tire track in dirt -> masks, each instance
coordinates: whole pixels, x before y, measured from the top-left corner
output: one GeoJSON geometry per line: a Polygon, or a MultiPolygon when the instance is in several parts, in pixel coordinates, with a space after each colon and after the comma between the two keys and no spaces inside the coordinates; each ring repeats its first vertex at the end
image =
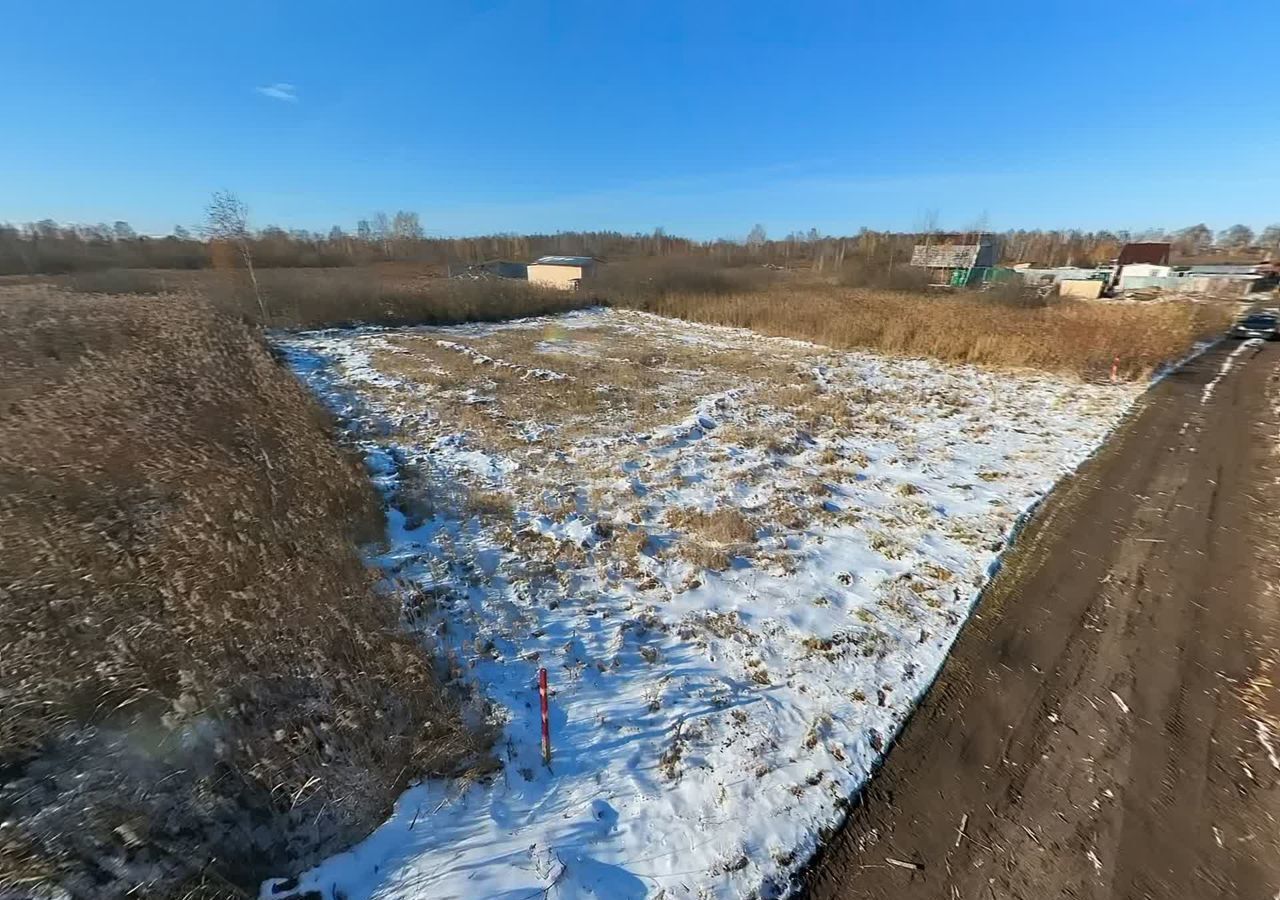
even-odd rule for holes
{"type": "Polygon", "coordinates": [[[1277,377],[1280,350],[1272,346],[1241,351],[1224,374],[1223,361],[1240,345],[1227,345],[1201,357],[1155,386],[1100,454],[1054,492],[1011,549],[935,683],[842,828],[805,873],[802,890],[812,900],[859,898],[1211,898],[1280,896],[1280,767],[1273,766],[1264,739],[1280,716],[1275,680],[1280,677],[1280,521],[1264,501],[1280,486],[1280,387],[1277,377]],[[1208,403],[1204,387],[1221,374],[1208,403]]]}

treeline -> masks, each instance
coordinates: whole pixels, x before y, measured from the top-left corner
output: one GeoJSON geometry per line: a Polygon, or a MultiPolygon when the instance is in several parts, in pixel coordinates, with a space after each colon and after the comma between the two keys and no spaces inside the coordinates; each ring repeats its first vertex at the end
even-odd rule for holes
{"type": "MultiPolygon", "coordinates": [[[[247,240],[255,265],[264,268],[357,266],[390,261],[407,261],[449,268],[495,259],[524,261],[550,254],[589,255],[612,261],[667,256],[708,259],[724,266],[765,265],[808,268],[857,278],[859,272],[890,272],[909,263],[912,247],[926,235],[865,229],[848,236],[822,235],[815,228],[771,239],[758,224],[745,238],[698,241],[667,234],[663,229],[634,234],[606,231],[545,234],[503,234],[448,238],[425,236],[416,214],[404,211],[360,221],[353,232],[336,226],[325,233],[267,227],[251,231],[247,240]]],[[[199,269],[217,265],[220,255],[204,237],[180,226],[164,237],[138,235],[126,221],[95,225],[65,225],[46,220],[21,226],[0,224],[0,274],[54,274],[118,268],[199,269]]],[[[1201,223],[1174,232],[1158,230],[1135,233],[1123,231],[1011,230],[996,235],[1002,263],[1029,262],[1046,265],[1095,265],[1114,259],[1123,243],[1134,240],[1172,242],[1176,259],[1229,255],[1280,256],[1280,225],[1269,226],[1256,236],[1247,226],[1237,225],[1216,234],[1201,223]]]]}

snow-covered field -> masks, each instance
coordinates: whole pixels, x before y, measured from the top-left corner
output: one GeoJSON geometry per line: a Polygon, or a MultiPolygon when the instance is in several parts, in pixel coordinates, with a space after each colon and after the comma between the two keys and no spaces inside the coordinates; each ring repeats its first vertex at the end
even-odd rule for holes
{"type": "Polygon", "coordinates": [[[458,327],[317,332],[280,338],[294,368],[349,424],[391,506],[389,548],[375,562],[412,595],[412,624],[449,659],[450,676],[488,699],[503,725],[500,774],[478,784],[427,782],[405,792],[391,818],[365,842],[304,874],[299,888],[336,898],[728,898],[777,896],[833,825],[938,669],[1019,515],[1096,448],[1142,387],[1091,385],[1048,375],[996,373],[920,360],[886,358],[626,312],[594,310],[555,318],[458,327]],[[544,766],[539,750],[538,667],[550,672],[553,759],[544,766]]]}

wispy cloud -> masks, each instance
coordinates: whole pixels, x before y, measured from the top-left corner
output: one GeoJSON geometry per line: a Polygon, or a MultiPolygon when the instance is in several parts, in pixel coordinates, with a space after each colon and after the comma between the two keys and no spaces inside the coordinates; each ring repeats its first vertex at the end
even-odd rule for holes
{"type": "Polygon", "coordinates": [[[289,83],[284,83],[280,82],[254,88],[256,92],[266,97],[281,101],[293,103],[298,102],[296,87],[289,83]]]}

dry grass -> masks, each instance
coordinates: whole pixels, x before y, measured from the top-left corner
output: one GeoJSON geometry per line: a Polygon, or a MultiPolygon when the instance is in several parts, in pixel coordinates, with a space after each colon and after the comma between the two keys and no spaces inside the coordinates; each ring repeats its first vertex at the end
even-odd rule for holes
{"type": "Polygon", "coordinates": [[[1113,359],[1118,358],[1121,375],[1137,379],[1184,355],[1196,339],[1221,333],[1231,317],[1228,305],[1169,301],[1142,304],[1061,300],[1038,306],[1003,303],[977,294],[960,293],[932,295],[844,288],[820,284],[780,285],[764,292],[733,295],[670,294],[630,305],[659,314],[713,324],[748,328],[765,334],[804,339],[839,348],[860,348],[887,353],[931,357],[946,361],[1006,367],[1029,367],[1093,378],[1109,374],[1113,359]]]}
{"type": "Polygon", "coordinates": [[[633,525],[625,527],[615,526],[610,541],[610,553],[620,561],[621,575],[632,578],[642,578],[644,574],[640,564],[640,557],[648,554],[650,542],[649,534],[643,526],[633,525]]]}
{"type": "Polygon", "coordinates": [[[680,556],[693,565],[715,571],[721,571],[729,567],[734,556],[746,555],[755,543],[757,527],[737,509],[722,507],[709,513],[689,508],[672,509],[666,515],[667,524],[686,533],[679,549],[680,556]]]}
{"type": "Polygon", "coordinates": [[[758,266],[744,267],[721,266],[707,259],[672,257],[655,257],[634,259],[605,265],[585,289],[609,303],[633,306],[646,304],[666,297],[728,295],[739,295],[766,289],[782,280],[781,274],[758,266]]]}
{"type": "Polygon", "coordinates": [[[791,361],[732,350],[683,345],[611,329],[576,329],[566,332],[552,328],[511,328],[482,336],[452,336],[449,341],[489,358],[486,362],[455,347],[441,346],[439,333],[402,333],[385,338],[392,349],[373,353],[377,369],[428,391],[444,419],[482,438],[491,446],[510,452],[529,445],[523,434],[531,423],[556,425],[556,432],[540,437],[543,446],[562,447],[587,435],[624,432],[678,422],[689,414],[683,399],[692,394],[704,395],[764,378],[785,381],[793,377],[791,361]],[[563,378],[535,378],[539,371],[553,371],[563,378]],[[480,404],[469,391],[485,396],[480,404]]]}
{"type": "MultiPolygon", "coordinates": [[[[558,313],[602,302],[695,321],[749,328],[765,334],[806,339],[838,348],[853,348],[995,366],[1035,368],[1093,378],[1108,374],[1117,357],[1123,377],[1138,378],[1184,355],[1193,340],[1223,331],[1230,318],[1230,304],[1171,301],[1136,303],[1059,300],[1028,304],[1015,292],[925,294],[871,287],[857,279],[840,286],[810,278],[781,277],[763,270],[710,268],[686,261],[641,261],[607,266],[589,291],[567,292],[540,289],[521,281],[448,279],[373,267],[342,269],[265,269],[259,275],[270,327],[305,328],[352,324],[446,324],[558,313]]],[[[114,270],[56,278],[57,283],[78,291],[153,293],[178,286],[199,292],[248,321],[259,321],[258,307],[242,271],[156,272],[144,270],[114,270]]],[[[651,364],[642,353],[628,360],[638,373],[651,364]]]]}
{"type": "Polygon", "coordinates": [[[498,491],[472,490],[467,494],[467,509],[473,515],[490,518],[506,520],[512,519],[515,511],[513,498],[509,495],[498,491]]]}
{"type": "Polygon", "coordinates": [[[246,274],[243,270],[168,271],[132,269],[113,269],[40,279],[76,293],[140,294],[193,293],[207,298],[217,306],[245,320],[275,328],[311,328],[360,324],[400,325],[409,324],[448,324],[472,321],[490,321],[563,312],[593,304],[589,295],[535,287],[524,281],[449,279],[385,267],[261,269],[257,274],[267,315],[264,322],[246,274]]]}
{"type": "Polygon", "coordinates": [[[0,885],[57,885],[74,897],[200,895],[255,893],[257,879],[346,846],[379,822],[410,776],[483,764],[485,746],[439,683],[431,659],[400,631],[398,603],[376,592],[355,543],[383,531],[378,501],[358,463],[336,449],[328,423],[299,384],[244,326],[189,297],[69,297],[46,289],[21,287],[0,297],[0,591],[0,821],[0,885]]]}
{"type": "Polygon", "coordinates": [[[755,541],[756,528],[740,511],[730,508],[719,508],[710,513],[692,509],[683,508],[670,511],[667,515],[667,520],[672,526],[691,533],[703,540],[725,545],[741,545],[755,541]]]}
{"type": "Polygon", "coordinates": [[[157,295],[175,287],[177,283],[190,280],[190,276],[185,273],[166,273],[147,270],[123,269],[108,269],[74,273],[57,280],[71,290],[80,293],[134,294],[157,295]]]}
{"type": "MultiPolygon", "coordinates": [[[[502,280],[476,281],[441,278],[397,279],[369,269],[317,270],[278,269],[261,272],[259,276],[270,327],[309,328],[363,323],[386,325],[421,324],[440,325],[476,321],[491,321],[564,312],[590,305],[590,298],[582,294],[538,287],[523,281],[502,280]]],[[[223,295],[245,318],[258,319],[257,305],[238,280],[233,290],[226,288],[227,276],[223,274],[220,282],[211,283],[210,290],[222,288],[223,295]]]]}

